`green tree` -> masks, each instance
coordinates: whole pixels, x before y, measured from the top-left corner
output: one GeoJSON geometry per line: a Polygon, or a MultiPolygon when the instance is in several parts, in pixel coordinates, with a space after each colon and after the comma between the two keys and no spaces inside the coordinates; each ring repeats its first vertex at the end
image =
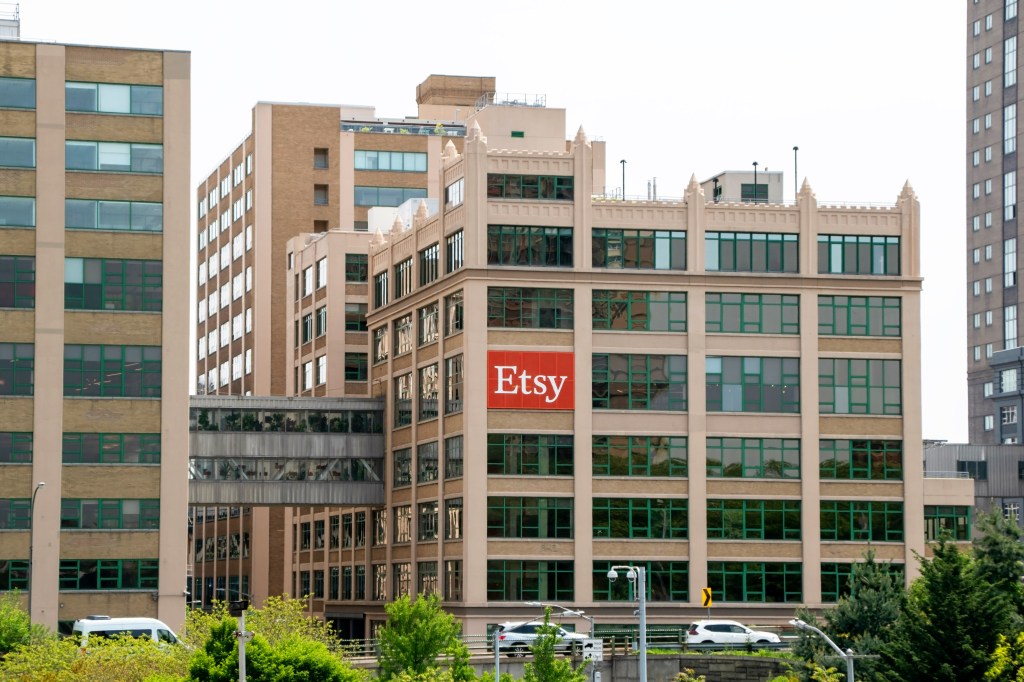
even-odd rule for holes
{"type": "Polygon", "coordinates": [[[32,625],[28,612],[21,607],[21,599],[20,592],[16,590],[0,594],[0,657],[19,646],[41,641],[54,635],[43,625],[32,625]]]}
{"type": "Polygon", "coordinates": [[[555,653],[555,647],[560,639],[556,627],[550,623],[551,607],[545,607],[545,611],[543,624],[537,629],[537,636],[530,647],[534,660],[525,664],[523,682],[586,682],[586,675],[583,670],[584,664],[575,668],[569,660],[557,657],[555,653]]]}
{"type": "Polygon", "coordinates": [[[1007,632],[1012,615],[1012,607],[1004,593],[994,589],[980,576],[975,560],[951,543],[943,540],[933,545],[933,557],[929,560],[919,556],[921,575],[914,583],[893,629],[891,639],[881,650],[881,662],[888,680],[903,682],[961,682],[965,680],[981,680],[989,667],[989,660],[996,647],[998,636],[1007,632]]]}
{"type": "Polygon", "coordinates": [[[388,621],[378,634],[379,653],[378,657],[379,679],[383,681],[390,680],[403,672],[414,676],[424,674],[433,669],[442,667],[438,661],[445,663],[455,682],[474,680],[475,676],[469,664],[469,650],[460,638],[461,626],[452,615],[442,610],[439,596],[435,594],[425,595],[420,594],[413,602],[407,594],[386,606],[388,621]]]}
{"type": "Polygon", "coordinates": [[[991,664],[984,677],[987,682],[1024,682],[1024,632],[1018,634],[1012,639],[1000,634],[996,649],[991,658],[991,664]]]}
{"type": "Polygon", "coordinates": [[[998,512],[980,514],[974,526],[974,534],[973,546],[979,575],[996,588],[1007,594],[1019,617],[1024,617],[1024,586],[1021,582],[1021,577],[1024,573],[1024,530],[1014,521],[1009,520],[998,512]]]}
{"type": "Polygon", "coordinates": [[[107,682],[142,682],[146,680],[182,680],[188,669],[189,652],[185,647],[161,645],[146,638],[119,637],[115,638],[90,638],[87,655],[81,654],[79,642],[72,638],[52,638],[19,647],[7,655],[0,664],[0,680],[23,682],[93,682],[100,680],[107,682]]]}

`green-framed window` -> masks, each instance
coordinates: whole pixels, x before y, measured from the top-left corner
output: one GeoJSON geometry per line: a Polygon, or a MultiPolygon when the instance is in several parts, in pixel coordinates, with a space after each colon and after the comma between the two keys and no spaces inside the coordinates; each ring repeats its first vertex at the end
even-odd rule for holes
{"type": "Polygon", "coordinates": [[[573,291],[568,289],[510,287],[487,287],[487,325],[491,328],[573,329],[573,291]]]}
{"type": "Polygon", "coordinates": [[[34,308],[35,300],[35,256],[25,256],[0,255],[0,308],[34,308]]]}
{"type": "Polygon", "coordinates": [[[425,483],[438,480],[440,474],[438,452],[438,445],[437,441],[431,441],[417,445],[417,474],[416,478],[418,483],[425,483]]]}
{"type": "Polygon", "coordinates": [[[574,176],[553,176],[487,173],[487,188],[488,198],[540,199],[573,201],[574,197],[574,176]]]}
{"type": "Polygon", "coordinates": [[[355,206],[367,206],[396,207],[410,199],[427,197],[427,189],[421,188],[383,187],[371,186],[354,186],[354,192],[355,206]]]}
{"type": "Polygon", "coordinates": [[[614,435],[592,435],[592,472],[594,476],[615,476],[648,477],[655,476],[686,477],[688,472],[688,439],[684,436],[614,435]]]}
{"type": "Polygon", "coordinates": [[[355,283],[366,283],[368,280],[368,254],[361,254],[345,253],[345,281],[355,283]]]}
{"type": "Polygon", "coordinates": [[[157,398],[161,396],[162,378],[161,346],[82,345],[66,344],[64,348],[64,396],[135,397],[157,398]]]}
{"type": "Polygon", "coordinates": [[[574,435],[491,433],[487,435],[487,457],[488,475],[515,475],[572,476],[574,472],[574,435]]]}
{"type": "Polygon", "coordinates": [[[0,432],[0,464],[24,464],[33,462],[33,432],[0,432]]]}
{"type": "MultiPolygon", "coordinates": [[[[361,303],[345,302],[345,332],[363,332],[367,331],[367,303],[361,303]]],[[[326,318],[326,308],[324,314],[326,318]]],[[[326,325],[324,328],[326,334],[326,325]]]]}
{"type": "Polygon", "coordinates": [[[412,484],[412,472],[411,468],[412,460],[412,452],[411,448],[401,448],[393,451],[393,487],[407,486],[412,484]]]}
{"type": "Polygon", "coordinates": [[[36,138],[16,137],[0,137],[0,167],[36,168],[36,138]]]}
{"type": "Polygon", "coordinates": [[[569,227],[544,227],[501,225],[487,225],[487,243],[488,265],[501,265],[543,267],[573,267],[573,230],[569,227]]]}
{"type": "Polygon", "coordinates": [[[66,170],[77,171],[123,172],[157,174],[161,174],[163,170],[163,144],[152,144],[100,141],[65,140],[66,170]]]}
{"type": "MultiPolygon", "coordinates": [[[[652,602],[689,602],[689,563],[685,561],[648,561],[628,563],[644,567],[647,591],[646,600],[652,602]]],[[[593,564],[593,601],[635,602],[635,585],[625,578],[620,571],[618,580],[610,581],[607,576],[612,566],[622,562],[618,561],[595,560],[593,564]]]]}
{"type": "Polygon", "coordinates": [[[712,333],[761,334],[799,334],[799,295],[735,293],[707,293],[705,298],[706,306],[706,332],[712,333]]]}
{"type": "Polygon", "coordinates": [[[97,590],[159,589],[159,559],[61,559],[59,563],[59,589],[63,591],[97,590]]]}
{"type": "Polygon", "coordinates": [[[904,514],[902,502],[820,500],[820,537],[822,541],[902,542],[904,538],[904,514]]]}
{"type": "Polygon", "coordinates": [[[802,582],[802,567],[801,563],[783,562],[752,562],[708,561],[708,581],[716,600],[720,602],[775,603],[799,603],[803,601],[802,582]]]}
{"type": "Polygon", "coordinates": [[[18,343],[0,343],[0,395],[11,395],[32,396],[34,391],[34,345],[18,343]]]}
{"type": "Polygon", "coordinates": [[[570,540],[573,536],[573,498],[543,497],[489,497],[487,501],[487,533],[490,538],[544,539],[557,538],[570,540]]]}
{"type": "Polygon", "coordinates": [[[800,452],[800,439],[766,438],[708,437],[706,441],[707,476],[711,478],[734,477],[743,478],[800,479],[800,452]]]}
{"type": "Polygon", "coordinates": [[[901,337],[901,297],[855,296],[818,296],[819,336],[868,336],[901,337]]]}
{"type": "Polygon", "coordinates": [[[623,269],[644,269],[686,271],[686,230],[650,230],[595,228],[592,231],[592,266],[596,268],[623,269]]]}
{"type": "Polygon", "coordinates": [[[487,560],[487,601],[508,601],[519,602],[532,600],[543,601],[565,601],[570,602],[574,600],[574,566],[572,560],[508,560],[487,560]]]}
{"type": "Polygon", "coordinates": [[[602,354],[593,354],[592,359],[592,405],[594,409],[655,410],[675,411],[685,411],[687,407],[687,357],[682,355],[602,354]]]}
{"type": "Polygon", "coordinates": [[[156,499],[90,499],[62,498],[61,503],[61,529],[106,530],[154,530],[160,528],[160,501],[156,499]]]}
{"type": "Polygon", "coordinates": [[[715,356],[706,356],[706,390],[707,412],[799,413],[800,406],[799,358],[715,356]]]}
{"type": "Polygon", "coordinates": [[[827,274],[900,275],[900,238],[895,236],[820,235],[818,235],[818,274],[827,274]]]}
{"type": "Polygon", "coordinates": [[[75,82],[65,83],[66,110],[70,112],[87,112],[161,116],[163,112],[163,86],[150,85],[75,82]]]}
{"type": "Polygon", "coordinates": [[[364,382],[368,380],[368,357],[366,353],[345,353],[344,360],[345,364],[344,371],[344,377],[346,381],[359,381],[364,382]]]}
{"type": "Polygon", "coordinates": [[[937,541],[947,532],[952,540],[967,541],[972,539],[972,515],[970,506],[940,506],[926,505],[924,509],[925,529],[925,540],[930,541],[937,541]]]}
{"type": "Polygon", "coordinates": [[[734,540],[801,540],[801,502],[797,500],[716,499],[707,499],[707,539],[734,540]]]}
{"type": "Polygon", "coordinates": [[[705,267],[706,271],[731,272],[772,272],[795,273],[799,272],[799,240],[797,234],[730,232],[706,232],[705,237],[705,267]]]}
{"type": "Polygon", "coordinates": [[[94,199],[65,199],[65,228],[70,229],[81,229],[150,232],[161,232],[163,225],[163,203],[150,202],[98,200],[94,199]]]}
{"type": "MultiPolygon", "coordinates": [[[[31,78],[2,77],[0,81],[0,107],[5,108],[34,109],[36,105],[36,80],[31,78]]],[[[7,589],[0,586],[0,590],[7,589]]]]}
{"type": "Polygon", "coordinates": [[[594,330],[613,330],[675,332],[685,332],[687,328],[687,297],[685,292],[606,290],[594,290],[592,294],[592,322],[594,330]]]}
{"type": "Polygon", "coordinates": [[[417,541],[423,541],[437,540],[438,535],[438,509],[439,505],[437,500],[418,504],[417,509],[417,541]]]}
{"type": "Polygon", "coordinates": [[[0,196],[0,227],[17,227],[34,228],[36,223],[36,201],[34,197],[11,196],[0,196]]]}
{"type": "Polygon", "coordinates": [[[901,360],[871,359],[819,358],[819,409],[822,414],[857,414],[902,415],[901,386],[901,360]]]}
{"type": "Polygon", "coordinates": [[[14,560],[6,559],[0,561],[0,592],[4,592],[16,590],[27,590],[29,586],[29,562],[26,560],[14,560]]]}
{"type": "Polygon", "coordinates": [[[88,258],[65,258],[65,308],[71,310],[107,310],[162,311],[162,260],[135,260],[88,258]]]}
{"type": "Polygon", "coordinates": [[[445,438],[444,443],[444,478],[447,480],[463,476],[463,435],[458,435],[445,438]]]}
{"type": "Polygon", "coordinates": [[[676,498],[609,498],[595,497],[592,501],[593,523],[593,538],[609,538],[686,539],[688,535],[688,500],[676,498]]]}
{"type": "Polygon", "coordinates": [[[66,432],[63,434],[62,459],[63,464],[159,464],[161,460],[161,433],[78,433],[66,432]]]}
{"type": "Polygon", "coordinates": [[[374,170],[401,172],[427,172],[427,154],[423,152],[412,152],[369,150],[354,150],[354,170],[374,170]]]}
{"type": "Polygon", "coordinates": [[[820,439],[819,446],[820,479],[837,480],[903,480],[903,443],[899,440],[845,439],[820,439]]]}
{"type": "Polygon", "coordinates": [[[31,502],[29,498],[4,498],[0,500],[0,530],[6,530],[29,529],[31,526],[31,502]]]}
{"type": "MultiPolygon", "coordinates": [[[[827,603],[835,603],[844,597],[848,597],[851,593],[851,580],[857,567],[864,565],[856,562],[843,563],[837,562],[821,562],[821,578],[822,600],[827,603]]],[[[904,565],[887,562],[876,565],[886,568],[898,585],[902,585],[904,581],[905,569],[904,565]]]]}

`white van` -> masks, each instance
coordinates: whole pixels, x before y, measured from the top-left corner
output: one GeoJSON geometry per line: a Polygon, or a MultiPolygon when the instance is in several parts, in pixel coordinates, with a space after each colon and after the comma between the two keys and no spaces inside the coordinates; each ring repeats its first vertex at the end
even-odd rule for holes
{"type": "Polygon", "coordinates": [[[119,617],[115,618],[105,615],[90,615],[83,619],[76,620],[73,626],[72,635],[81,640],[81,646],[85,646],[89,637],[112,637],[120,635],[128,635],[139,638],[147,637],[158,643],[176,644],[180,641],[170,628],[160,620],[146,617],[119,617]]]}

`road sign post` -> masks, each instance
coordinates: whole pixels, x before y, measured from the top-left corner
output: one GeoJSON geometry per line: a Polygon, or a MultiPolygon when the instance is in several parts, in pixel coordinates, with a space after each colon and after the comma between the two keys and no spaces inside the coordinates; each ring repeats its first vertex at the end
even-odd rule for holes
{"type": "Polygon", "coordinates": [[[710,612],[713,602],[713,597],[712,590],[709,586],[702,589],[702,606],[708,609],[708,616],[710,619],[710,612]]]}

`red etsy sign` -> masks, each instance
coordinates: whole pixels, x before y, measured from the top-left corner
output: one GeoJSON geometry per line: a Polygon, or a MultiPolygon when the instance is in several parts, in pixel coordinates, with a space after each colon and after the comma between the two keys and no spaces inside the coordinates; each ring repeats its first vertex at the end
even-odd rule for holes
{"type": "Polygon", "coordinates": [[[513,351],[488,351],[488,409],[541,410],[574,410],[574,352],[513,351]]]}

